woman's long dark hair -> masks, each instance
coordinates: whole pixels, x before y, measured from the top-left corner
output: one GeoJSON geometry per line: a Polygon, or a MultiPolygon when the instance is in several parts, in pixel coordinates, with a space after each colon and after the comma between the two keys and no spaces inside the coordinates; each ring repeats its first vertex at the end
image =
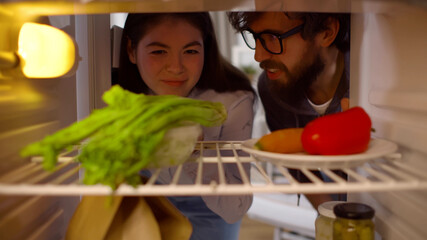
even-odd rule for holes
{"type": "Polygon", "coordinates": [[[148,93],[149,89],[140,76],[137,66],[130,62],[127,51],[127,45],[128,39],[130,39],[132,47],[136,48],[137,44],[147,32],[150,29],[155,26],[166,17],[184,19],[199,30],[202,34],[204,42],[204,67],[200,79],[195,86],[195,88],[202,89],[212,89],[218,92],[229,92],[239,90],[243,90],[254,91],[247,76],[231,64],[222,57],[219,51],[213,26],[209,13],[205,12],[193,12],[191,13],[130,13],[127,18],[124,28],[121,42],[120,65],[118,73],[118,79],[117,83],[125,89],[137,93],[148,93]]]}

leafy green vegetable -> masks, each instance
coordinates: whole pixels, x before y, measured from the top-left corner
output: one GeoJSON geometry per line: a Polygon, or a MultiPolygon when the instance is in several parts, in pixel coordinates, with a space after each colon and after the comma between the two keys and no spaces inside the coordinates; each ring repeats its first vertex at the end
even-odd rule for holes
{"type": "Polygon", "coordinates": [[[23,157],[39,155],[44,156],[43,167],[47,170],[53,170],[57,162],[58,154],[64,150],[69,149],[87,139],[83,144],[77,159],[85,170],[84,184],[95,184],[100,183],[108,185],[115,189],[123,182],[133,185],[140,184],[140,179],[138,172],[142,169],[148,167],[161,167],[181,163],[192,151],[184,147],[189,144],[194,148],[194,142],[200,132],[199,128],[194,128],[194,124],[200,124],[208,127],[221,125],[228,115],[222,103],[191,99],[170,95],[151,96],[142,94],[135,94],[125,90],[118,86],[114,86],[103,95],[103,100],[109,105],[105,108],[96,110],[88,117],[44,138],[40,141],[31,144],[22,149],[21,153],[23,157]],[[183,132],[175,132],[175,134],[166,134],[179,127],[185,127],[188,136],[183,136],[183,132]]]}

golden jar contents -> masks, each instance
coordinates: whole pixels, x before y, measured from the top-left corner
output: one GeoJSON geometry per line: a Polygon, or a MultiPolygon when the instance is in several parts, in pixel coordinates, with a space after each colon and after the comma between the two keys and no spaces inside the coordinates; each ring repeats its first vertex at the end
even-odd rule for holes
{"type": "Polygon", "coordinates": [[[334,214],[336,215],[336,219],[333,225],[333,240],[374,240],[374,224],[372,218],[374,217],[375,211],[374,209],[367,205],[359,203],[343,203],[337,204],[334,208],[334,214]]]}

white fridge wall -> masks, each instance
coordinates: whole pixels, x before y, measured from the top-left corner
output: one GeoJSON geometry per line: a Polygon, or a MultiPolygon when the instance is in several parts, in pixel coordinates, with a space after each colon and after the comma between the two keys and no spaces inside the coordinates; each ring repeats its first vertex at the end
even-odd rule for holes
{"type": "MultiPolygon", "coordinates": [[[[388,139],[399,144],[399,150],[402,154],[402,161],[412,166],[417,166],[419,172],[425,174],[427,170],[427,83],[426,75],[427,59],[427,9],[412,7],[402,4],[393,11],[377,14],[353,14],[352,23],[351,68],[351,105],[362,105],[369,113],[373,120],[374,136],[388,139]]],[[[384,239],[391,240],[414,239],[425,239],[427,235],[427,229],[424,224],[427,220],[427,209],[424,205],[427,201],[427,191],[401,191],[399,192],[387,192],[367,194],[349,194],[349,200],[365,202],[372,206],[376,209],[376,229],[384,239]]]]}
{"type": "MultiPolygon", "coordinates": [[[[22,147],[32,142],[38,141],[47,135],[89,115],[94,108],[104,107],[101,97],[104,91],[111,87],[111,73],[109,27],[109,14],[102,15],[85,15],[48,17],[50,24],[64,30],[75,40],[77,48],[77,68],[75,74],[57,79],[0,79],[0,175],[18,168],[29,161],[19,157],[19,152],[22,147]]],[[[40,196],[28,197],[8,196],[0,195],[0,239],[4,240],[37,239],[62,239],[68,226],[68,222],[79,202],[79,197],[46,197],[40,196]]],[[[75,181],[80,177],[76,174],[71,180],[75,181]]],[[[29,183],[36,179],[28,178],[29,183]]]]}
{"type": "MultiPolygon", "coordinates": [[[[0,79],[0,173],[5,173],[28,163],[28,159],[19,158],[19,152],[22,147],[76,121],[76,80],[75,76],[56,79],[26,79],[22,78],[0,79]]],[[[0,194],[0,239],[4,240],[39,239],[61,239],[66,230],[67,224],[79,201],[79,197],[9,196],[0,194]]],[[[49,19],[52,25],[57,25],[73,37],[75,32],[74,16],[66,16],[49,19]]],[[[28,182],[35,181],[35,176],[27,178],[28,182]]],[[[23,176],[18,173],[12,175],[16,179],[23,176]]],[[[2,36],[1,41],[7,40],[2,36]]],[[[78,176],[71,178],[76,180],[78,176]]]]}

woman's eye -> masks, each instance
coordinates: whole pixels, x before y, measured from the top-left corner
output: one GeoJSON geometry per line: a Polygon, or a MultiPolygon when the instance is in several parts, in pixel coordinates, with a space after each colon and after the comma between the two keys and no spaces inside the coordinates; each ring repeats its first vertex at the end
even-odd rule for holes
{"type": "Polygon", "coordinates": [[[151,54],[157,55],[164,54],[167,52],[165,50],[154,50],[149,53],[151,54]]]}
{"type": "Polygon", "coordinates": [[[192,49],[185,50],[185,53],[190,54],[197,54],[200,52],[197,50],[193,49],[192,49]]]}

